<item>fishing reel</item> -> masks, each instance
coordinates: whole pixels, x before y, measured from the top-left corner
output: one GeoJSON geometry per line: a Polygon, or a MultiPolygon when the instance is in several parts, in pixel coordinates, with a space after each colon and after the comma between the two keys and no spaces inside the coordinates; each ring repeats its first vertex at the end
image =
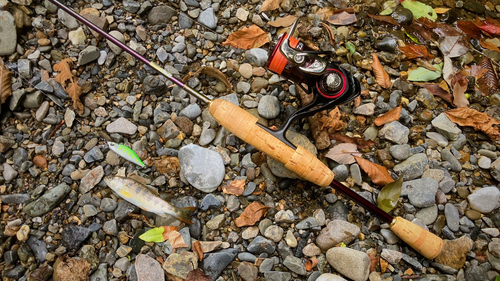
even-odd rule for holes
{"type": "Polygon", "coordinates": [[[269,70],[286,78],[294,82],[306,92],[313,95],[313,99],[311,103],[299,109],[288,118],[283,126],[277,130],[265,129],[274,136],[293,148],[296,147],[286,139],[285,133],[294,120],[300,118],[312,115],[318,112],[350,101],[359,96],[361,89],[359,82],[347,71],[334,62],[328,62],[322,55],[327,57],[333,55],[333,52],[327,51],[315,51],[310,49],[302,42],[292,36],[297,26],[298,18],[292,26],[290,32],[282,35],[278,42],[271,51],[267,66],[269,70]],[[307,84],[307,89],[303,86],[307,84]]]}

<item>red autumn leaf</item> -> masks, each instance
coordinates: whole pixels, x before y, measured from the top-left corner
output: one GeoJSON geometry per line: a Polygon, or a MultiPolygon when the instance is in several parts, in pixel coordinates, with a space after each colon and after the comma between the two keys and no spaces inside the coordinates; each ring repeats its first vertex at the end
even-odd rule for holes
{"type": "Polygon", "coordinates": [[[416,20],[416,23],[427,28],[431,29],[436,27],[437,26],[436,22],[430,20],[430,19],[423,17],[421,17],[416,20]]]}
{"type": "Polygon", "coordinates": [[[248,206],[247,206],[241,215],[236,220],[235,218],[235,223],[237,227],[247,226],[251,226],[253,225],[263,217],[271,207],[268,207],[258,202],[253,202],[248,206]]]}
{"type": "Polygon", "coordinates": [[[406,58],[408,59],[412,59],[417,58],[424,57],[428,59],[432,59],[435,57],[430,54],[425,46],[421,45],[411,44],[406,44],[408,45],[398,47],[401,52],[408,57],[406,58]]]}
{"type": "Polygon", "coordinates": [[[361,168],[362,169],[366,172],[373,182],[374,183],[381,186],[384,186],[394,181],[390,175],[386,167],[376,164],[365,159],[360,157],[355,156],[357,162],[361,168]]]}
{"type": "Polygon", "coordinates": [[[482,30],[490,34],[495,35],[500,35],[500,24],[499,22],[495,20],[490,18],[486,18],[485,20],[481,21],[477,19],[476,20],[476,25],[482,30]]]}
{"type": "Polygon", "coordinates": [[[376,20],[381,21],[394,25],[399,25],[399,24],[393,17],[389,16],[376,15],[368,14],[368,16],[376,20]]]}
{"type": "Polygon", "coordinates": [[[357,21],[357,19],[354,13],[350,13],[346,11],[342,11],[341,13],[338,13],[331,16],[327,19],[328,22],[334,25],[348,25],[353,23],[357,21]]]}
{"type": "Polygon", "coordinates": [[[385,71],[378,58],[377,54],[373,53],[372,55],[373,61],[372,68],[376,78],[377,83],[382,87],[386,89],[390,88],[392,85],[389,76],[386,71],[385,71]]]}
{"type": "Polygon", "coordinates": [[[479,39],[482,37],[481,34],[481,30],[474,22],[470,21],[460,20],[462,21],[457,21],[457,27],[467,35],[475,39],[479,39]]]}
{"type": "Polygon", "coordinates": [[[371,140],[365,140],[359,137],[356,137],[352,138],[344,135],[338,134],[330,134],[330,138],[337,141],[341,142],[348,143],[356,144],[359,150],[360,149],[361,150],[373,147],[376,143],[371,140]]]}
{"type": "Polygon", "coordinates": [[[223,46],[227,45],[243,49],[249,49],[256,48],[260,47],[269,42],[270,42],[268,34],[256,25],[249,26],[249,28],[245,27],[231,34],[226,41],[222,43],[223,46]]]}
{"type": "Polygon", "coordinates": [[[412,24],[414,25],[408,26],[405,28],[406,32],[411,35],[418,39],[419,42],[425,44],[432,40],[432,35],[428,29],[424,27],[417,24],[412,24]]]}

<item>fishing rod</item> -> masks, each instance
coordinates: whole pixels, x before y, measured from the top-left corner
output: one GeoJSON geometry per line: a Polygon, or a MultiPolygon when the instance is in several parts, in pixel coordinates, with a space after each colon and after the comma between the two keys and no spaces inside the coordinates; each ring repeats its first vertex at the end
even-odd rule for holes
{"type": "Polygon", "coordinates": [[[303,82],[310,86],[308,92],[313,93],[314,98],[312,103],[300,109],[286,121],[284,126],[277,130],[271,130],[257,123],[257,118],[241,108],[227,101],[220,99],[212,100],[183,83],[157,64],[148,60],[71,9],[56,0],[49,0],[54,4],[139,60],[154,69],[190,94],[208,105],[211,115],[223,126],[239,138],[249,144],[285,165],[286,168],[294,172],[302,178],[322,187],[329,186],[343,193],[361,206],[374,214],[384,222],[390,224],[390,229],[411,247],[427,258],[432,260],[442,253],[444,240],[419,226],[400,217],[393,217],[382,210],[346,186],[334,179],[334,173],[314,155],[301,146],[295,146],[284,137],[286,131],[294,119],[300,118],[351,100],[359,95],[360,89],[359,82],[335,63],[329,63],[321,57],[325,52],[308,50],[303,43],[292,37],[298,21],[293,24],[290,32],[282,37],[274,49],[268,63],[268,69],[281,75],[295,82],[300,88],[303,82]]]}

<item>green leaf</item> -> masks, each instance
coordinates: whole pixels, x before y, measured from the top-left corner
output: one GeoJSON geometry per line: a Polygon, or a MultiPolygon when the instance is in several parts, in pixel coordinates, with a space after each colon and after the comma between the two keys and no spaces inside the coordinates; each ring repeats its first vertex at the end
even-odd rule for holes
{"type": "Polygon", "coordinates": [[[417,19],[423,17],[427,18],[433,21],[437,20],[437,15],[433,8],[425,4],[418,1],[404,0],[401,4],[403,7],[408,9],[412,12],[415,19],[417,19]]]}
{"type": "Polygon", "coordinates": [[[350,51],[351,55],[354,54],[355,51],[355,47],[353,43],[349,42],[348,41],[345,45],[348,50],[350,51]]]}
{"type": "Polygon", "coordinates": [[[384,10],[379,14],[382,15],[389,15],[393,13],[396,8],[397,8],[398,4],[396,1],[391,0],[384,2],[382,9],[384,10]]]}
{"type": "Polygon", "coordinates": [[[157,242],[155,243],[163,242],[163,236],[164,228],[160,227],[158,228],[153,228],[151,229],[139,236],[139,238],[146,242],[157,242]]]}
{"type": "Polygon", "coordinates": [[[421,44],[423,43],[419,42],[418,38],[417,38],[410,34],[405,30],[405,34],[413,41],[417,44],[423,45],[421,44]]]}
{"type": "Polygon", "coordinates": [[[432,65],[438,70],[434,71],[433,71],[423,67],[419,67],[416,69],[410,72],[407,80],[410,81],[424,82],[434,80],[441,77],[442,73],[442,64],[438,64],[440,65],[432,65]]]}
{"type": "Polygon", "coordinates": [[[403,183],[404,173],[398,178],[398,180],[388,184],[382,189],[377,199],[378,205],[379,208],[388,213],[396,206],[401,193],[401,188],[403,183]]]}
{"type": "Polygon", "coordinates": [[[495,281],[500,281],[500,275],[498,275],[497,277],[496,275],[495,281]]]}

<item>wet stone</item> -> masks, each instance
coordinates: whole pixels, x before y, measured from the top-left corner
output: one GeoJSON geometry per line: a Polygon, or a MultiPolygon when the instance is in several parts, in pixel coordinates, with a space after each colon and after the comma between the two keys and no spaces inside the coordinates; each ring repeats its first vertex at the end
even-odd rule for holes
{"type": "Polygon", "coordinates": [[[250,253],[257,254],[266,253],[270,255],[271,255],[275,252],[276,247],[275,243],[261,236],[257,236],[247,247],[247,249],[250,253]]]}
{"type": "Polygon", "coordinates": [[[35,237],[34,236],[30,236],[27,241],[28,246],[30,247],[38,261],[38,262],[42,263],[45,261],[45,257],[48,252],[47,246],[44,240],[39,240],[35,237]]]}
{"type": "Polygon", "coordinates": [[[300,230],[301,229],[307,229],[314,228],[320,226],[320,222],[314,217],[309,217],[296,224],[296,228],[300,230]]]}
{"type": "Polygon", "coordinates": [[[68,250],[75,250],[79,248],[80,246],[91,234],[90,230],[88,228],[72,225],[67,227],[63,230],[63,231],[61,235],[63,243],[68,250]]]}
{"type": "Polygon", "coordinates": [[[377,43],[376,43],[375,47],[380,50],[383,51],[391,53],[394,53],[397,47],[397,43],[395,39],[389,36],[387,37],[386,37],[377,43]]]}
{"type": "Polygon", "coordinates": [[[50,211],[58,205],[66,196],[71,190],[71,189],[67,184],[63,183],[53,188],[48,191],[42,196],[36,200],[30,203],[23,208],[23,211],[28,215],[33,217],[40,216],[50,211]]]}
{"type": "Polygon", "coordinates": [[[413,15],[411,11],[399,5],[396,9],[391,16],[399,23],[402,24],[411,24],[411,23],[413,20],[413,15]]]}
{"type": "Polygon", "coordinates": [[[210,254],[205,258],[204,257],[202,268],[205,274],[211,276],[212,280],[216,280],[221,273],[233,260],[236,256],[238,251],[235,249],[227,249],[219,252],[210,254]]]}

